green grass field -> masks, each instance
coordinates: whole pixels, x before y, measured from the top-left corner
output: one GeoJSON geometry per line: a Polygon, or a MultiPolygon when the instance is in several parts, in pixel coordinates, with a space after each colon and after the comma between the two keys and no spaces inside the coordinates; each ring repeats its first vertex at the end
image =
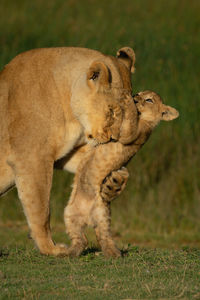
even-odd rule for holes
{"type": "MultiPolygon", "coordinates": [[[[161,123],[146,145],[129,164],[130,178],[127,188],[119,198],[112,204],[112,222],[113,234],[119,247],[126,248],[131,243],[129,256],[116,261],[108,260],[90,253],[76,260],[50,258],[41,256],[34,250],[32,241],[27,239],[28,228],[15,189],[0,199],[0,251],[0,298],[39,299],[157,299],[175,298],[184,299],[192,298],[200,299],[200,272],[199,267],[200,259],[200,208],[200,124],[199,120],[200,102],[200,63],[199,59],[200,47],[200,2],[196,0],[150,0],[110,0],[87,0],[83,1],[69,0],[27,1],[2,0],[0,7],[1,14],[0,23],[0,69],[20,52],[34,48],[58,46],[76,46],[92,48],[114,55],[121,46],[132,46],[137,54],[136,72],[133,76],[133,92],[148,89],[158,92],[164,99],[166,103],[177,108],[180,113],[180,118],[170,123],[161,123]]],[[[55,240],[64,242],[68,241],[64,233],[63,210],[71,191],[72,175],[59,171],[55,171],[51,197],[52,219],[52,228],[55,240]]],[[[88,231],[92,246],[96,246],[93,234],[88,231]]]]}
{"type": "Polygon", "coordinates": [[[196,263],[200,258],[200,250],[185,248],[179,251],[165,250],[158,250],[133,247],[129,249],[129,254],[125,258],[121,258],[117,260],[106,260],[99,254],[87,253],[80,258],[72,260],[68,258],[63,259],[51,257],[42,257],[37,251],[19,247],[9,252],[2,252],[0,260],[1,264],[0,279],[0,299],[85,299],[182,299],[200,299],[200,293],[199,285],[200,275],[200,265],[196,263]]]}

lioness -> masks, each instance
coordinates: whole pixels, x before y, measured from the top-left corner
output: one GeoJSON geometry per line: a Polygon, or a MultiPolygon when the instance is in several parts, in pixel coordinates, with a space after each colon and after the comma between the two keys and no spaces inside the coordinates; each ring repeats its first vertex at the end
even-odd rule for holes
{"type": "Polygon", "coordinates": [[[118,102],[123,96],[123,91],[131,90],[130,72],[134,67],[135,54],[133,50],[127,47],[120,49],[117,54],[117,58],[105,55],[97,51],[81,48],[72,48],[51,48],[31,50],[15,57],[3,70],[0,74],[0,194],[3,194],[15,185],[25,213],[31,231],[31,235],[39,249],[41,253],[54,255],[67,254],[67,250],[65,246],[53,243],[50,231],[50,222],[49,201],[54,162],[65,156],[76,147],[90,142],[99,143],[108,142],[111,138],[118,139],[122,118],[122,112],[118,102]]]}
{"type": "Polygon", "coordinates": [[[148,139],[156,125],[162,120],[169,121],[177,118],[179,114],[177,110],[169,106],[164,105],[160,96],[154,92],[150,91],[143,91],[134,96],[134,103],[132,98],[128,97],[125,101],[126,105],[125,116],[121,129],[121,135],[118,142],[112,142],[92,148],[88,145],[81,147],[76,153],[79,164],[74,180],[73,189],[68,205],[66,206],[64,215],[65,219],[66,229],[72,241],[72,245],[68,250],[68,254],[72,256],[79,256],[87,244],[87,240],[83,232],[86,225],[89,225],[95,228],[96,236],[105,256],[110,256],[117,257],[121,255],[119,250],[116,247],[110,233],[110,201],[107,201],[101,193],[102,183],[111,171],[119,169],[126,164],[132,158],[148,139]],[[129,144],[121,144],[125,137],[129,144]],[[80,158],[84,155],[84,159],[80,158]]]}

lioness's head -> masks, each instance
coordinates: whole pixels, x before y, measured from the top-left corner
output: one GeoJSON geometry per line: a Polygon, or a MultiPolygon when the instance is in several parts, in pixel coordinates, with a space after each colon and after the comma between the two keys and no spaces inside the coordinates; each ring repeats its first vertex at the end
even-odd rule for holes
{"type": "Polygon", "coordinates": [[[110,72],[107,66],[103,62],[97,61],[92,63],[88,70],[86,75],[78,80],[80,81],[76,85],[76,91],[73,92],[71,103],[73,112],[75,116],[80,122],[84,128],[86,138],[90,140],[94,140],[98,143],[103,143],[107,142],[112,138],[117,139],[119,133],[122,120],[122,112],[120,107],[118,101],[112,92],[111,83],[110,72]],[[112,133],[111,127],[115,126],[115,132],[112,133]]]}
{"type": "Polygon", "coordinates": [[[86,136],[89,140],[93,139],[100,143],[108,142],[112,138],[118,139],[118,136],[113,136],[113,134],[116,135],[121,125],[122,119],[122,112],[117,100],[114,96],[112,92],[111,85],[111,75],[110,71],[106,65],[102,62],[93,62],[88,71],[87,76],[87,84],[89,88],[90,92],[88,96],[87,103],[87,121],[85,125],[85,132],[86,136]],[[114,125],[114,122],[118,128],[114,134],[111,129],[114,125]]]}
{"type": "Polygon", "coordinates": [[[117,58],[106,56],[101,58],[103,60],[93,61],[86,71],[79,78],[74,86],[72,91],[71,104],[74,115],[80,122],[84,128],[86,137],[89,140],[93,140],[99,143],[103,143],[108,142],[111,138],[118,140],[123,117],[119,99],[123,97],[123,89],[128,89],[131,93],[131,72],[133,72],[135,59],[134,52],[131,48],[126,47],[120,49],[117,53],[117,58]]]}
{"type": "Polygon", "coordinates": [[[133,96],[139,115],[139,118],[146,121],[150,123],[152,127],[156,126],[161,120],[168,121],[175,119],[179,116],[179,112],[174,108],[170,106],[163,104],[161,97],[156,93],[152,91],[147,90],[145,91],[139,92],[139,93],[133,96]]]}

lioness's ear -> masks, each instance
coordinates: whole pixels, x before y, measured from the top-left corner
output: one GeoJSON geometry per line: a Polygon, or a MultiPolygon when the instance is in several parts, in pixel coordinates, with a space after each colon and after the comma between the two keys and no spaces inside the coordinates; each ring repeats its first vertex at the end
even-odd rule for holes
{"type": "Polygon", "coordinates": [[[102,85],[109,87],[110,85],[111,80],[111,76],[110,72],[108,68],[103,62],[100,62],[96,61],[98,62],[93,62],[90,67],[87,74],[87,80],[89,87],[94,88],[94,87],[98,88],[101,84],[102,85]]]}
{"type": "Polygon", "coordinates": [[[169,121],[175,119],[179,116],[179,112],[174,108],[169,106],[163,105],[162,110],[162,120],[167,121],[169,121]]]}
{"type": "Polygon", "coordinates": [[[130,69],[131,73],[134,73],[135,69],[135,62],[136,58],[135,57],[135,53],[133,49],[129,47],[124,47],[120,49],[117,52],[117,58],[120,60],[130,69]]]}

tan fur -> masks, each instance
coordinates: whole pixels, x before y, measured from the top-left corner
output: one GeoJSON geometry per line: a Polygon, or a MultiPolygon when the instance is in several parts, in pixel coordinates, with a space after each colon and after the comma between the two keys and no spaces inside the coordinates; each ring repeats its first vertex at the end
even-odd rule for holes
{"type": "Polygon", "coordinates": [[[130,73],[133,63],[133,49],[127,48],[121,51],[124,55],[120,55],[116,58],[105,55],[97,51],[81,48],[48,48],[28,51],[17,56],[6,66],[0,74],[0,194],[4,193],[13,186],[16,185],[32,235],[41,253],[54,255],[67,254],[66,247],[54,244],[51,238],[49,218],[49,200],[53,171],[53,166],[55,161],[67,156],[74,149],[89,142],[92,144],[105,143],[111,138],[118,139],[122,120],[122,112],[119,102],[125,91],[131,91],[130,73]]]}
{"type": "Polygon", "coordinates": [[[96,235],[105,256],[112,256],[116,257],[120,256],[120,252],[116,247],[110,233],[110,202],[106,201],[101,195],[102,183],[111,171],[119,169],[127,163],[137,152],[147,140],[155,126],[162,120],[171,120],[178,117],[178,113],[174,108],[164,105],[159,95],[150,91],[145,91],[138,94],[133,99],[127,98],[125,118],[122,125],[121,135],[119,142],[112,142],[92,148],[88,145],[79,150],[79,155],[85,151],[84,160],[81,160],[74,180],[74,185],[71,197],[65,211],[65,221],[67,232],[72,240],[72,244],[68,251],[69,255],[79,256],[86,245],[86,239],[83,232],[85,226],[89,225],[95,228],[96,235]],[[130,144],[123,145],[120,141],[125,139],[129,139],[130,144]],[[136,108],[134,103],[136,103],[136,108]],[[136,116],[136,111],[138,111],[136,116]]]}

